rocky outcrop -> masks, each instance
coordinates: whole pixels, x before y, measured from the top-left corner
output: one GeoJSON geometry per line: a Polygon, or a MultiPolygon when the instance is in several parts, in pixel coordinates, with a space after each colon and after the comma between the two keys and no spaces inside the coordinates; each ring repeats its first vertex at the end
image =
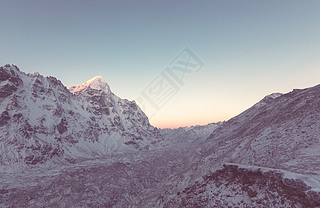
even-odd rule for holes
{"type": "Polygon", "coordinates": [[[308,179],[316,183],[306,184],[309,182],[303,181],[307,178],[303,175],[280,170],[258,167],[233,164],[224,164],[223,168],[212,173],[205,175],[201,181],[196,181],[193,185],[186,188],[179,192],[165,203],[164,207],[306,207],[304,208],[316,207],[320,205],[320,192],[311,186],[319,186],[320,183],[315,180],[308,179]]]}
{"type": "Polygon", "coordinates": [[[21,72],[15,65],[6,65],[0,68],[0,150],[3,155],[0,159],[0,165],[8,165],[18,162],[32,165],[54,160],[71,161],[78,158],[90,158],[103,155],[112,151],[131,151],[161,147],[165,144],[158,130],[150,125],[147,117],[134,101],[129,101],[118,97],[112,93],[109,86],[102,77],[97,77],[78,87],[73,87],[68,90],[60,81],[53,77],[44,77],[38,73],[28,74],[21,72]]]}

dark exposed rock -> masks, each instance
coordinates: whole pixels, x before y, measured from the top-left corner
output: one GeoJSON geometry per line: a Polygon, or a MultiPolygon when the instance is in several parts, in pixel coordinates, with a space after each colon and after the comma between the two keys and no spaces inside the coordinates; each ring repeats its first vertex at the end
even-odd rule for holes
{"type": "Polygon", "coordinates": [[[108,107],[94,107],[93,110],[94,108],[93,113],[96,115],[101,115],[105,114],[106,115],[110,115],[110,111],[109,111],[108,107]]]}
{"type": "Polygon", "coordinates": [[[168,201],[165,205],[165,207],[196,207],[199,203],[203,207],[217,206],[221,206],[222,201],[233,196],[226,194],[222,194],[221,191],[227,193],[229,192],[235,194],[238,192],[251,198],[247,205],[246,205],[244,200],[242,206],[247,206],[249,204],[264,204],[264,207],[268,207],[272,205],[274,207],[296,206],[301,207],[315,207],[320,205],[320,193],[312,190],[301,179],[295,178],[286,178],[282,172],[278,170],[261,170],[261,168],[246,168],[231,164],[225,164],[224,168],[203,176],[203,182],[196,182],[195,184],[184,189],[174,198],[168,201]],[[265,194],[265,199],[257,199],[257,194],[265,194]],[[222,197],[218,199],[213,198],[216,196],[222,197]],[[235,189],[240,186],[242,190],[235,189]],[[212,190],[214,193],[208,191],[207,189],[212,190]],[[223,190],[219,188],[224,187],[223,190]],[[217,187],[214,189],[211,187],[217,187]],[[210,205],[207,203],[210,201],[210,205]]]}
{"type": "Polygon", "coordinates": [[[124,143],[127,145],[136,145],[137,143],[133,141],[129,141],[124,143]]]}
{"type": "Polygon", "coordinates": [[[8,111],[3,111],[0,116],[0,127],[5,126],[8,122],[10,119],[10,117],[8,111]]]}
{"type": "Polygon", "coordinates": [[[33,154],[25,157],[24,159],[25,163],[32,165],[38,164],[39,163],[43,163],[55,156],[60,156],[63,154],[63,150],[58,146],[54,146],[50,144],[48,144],[41,146],[41,145],[29,147],[31,148],[28,148],[33,150],[33,154]]]}
{"type": "Polygon", "coordinates": [[[50,76],[47,78],[50,83],[54,86],[58,86],[63,85],[61,82],[61,81],[54,77],[50,76]]]}
{"type": "Polygon", "coordinates": [[[9,79],[11,76],[8,72],[1,67],[0,70],[0,81],[4,81],[9,79]]]}
{"type": "Polygon", "coordinates": [[[5,98],[13,94],[17,89],[17,87],[13,85],[9,84],[4,85],[1,89],[0,87],[0,98],[5,98]]]}
{"type": "Polygon", "coordinates": [[[13,83],[11,84],[17,87],[21,85],[23,82],[20,78],[16,76],[13,76],[9,78],[9,82],[13,83]]]}
{"type": "Polygon", "coordinates": [[[137,110],[137,106],[135,102],[130,102],[129,105],[133,110],[137,110]]]}
{"type": "Polygon", "coordinates": [[[60,122],[57,126],[57,129],[60,134],[62,134],[68,130],[67,126],[68,124],[66,120],[66,118],[62,118],[60,122]]]}
{"type": "Polygon", "coordinates": [[[320,193],[312,190],[311,190],[307,192],[307,194],[311,199],[315,201],[314,205],[315,205],[319,206],[320,204],[320,193]]]}

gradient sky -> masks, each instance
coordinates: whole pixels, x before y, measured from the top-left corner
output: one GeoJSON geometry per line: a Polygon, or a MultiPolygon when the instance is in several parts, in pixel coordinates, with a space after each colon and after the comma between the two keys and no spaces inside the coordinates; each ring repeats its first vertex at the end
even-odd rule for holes
{"type": "Polygon", "coordinates": [[[145,88],[170,62],[183,48],[190,47],[206,64],[199,72],[193,73],[185,77],[185,86],[149,121],[157,127],[174,127],[194,125],[226,120],[240,113],[262,99],[265,95],[275,92],[288,92],[295,88],[306,88],[320,83],[320,1],[299,0],[279,1],[266,0],[262,1],[149,1],[86,1],[8,0],[0,0],[0,66],[8,63],[18,65],[22,71],[30,73],[36,72],[57,77],[68,87],[78,85],[98,75],[103,76],[109,84],[113,92],[120,97],[135,100],[145,88]]]}

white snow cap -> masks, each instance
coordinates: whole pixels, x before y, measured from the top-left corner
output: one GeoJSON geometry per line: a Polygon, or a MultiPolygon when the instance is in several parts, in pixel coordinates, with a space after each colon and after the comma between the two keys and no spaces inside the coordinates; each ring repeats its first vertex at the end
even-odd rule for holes
{"type": "Polygon", "coordinates": [[[87,81],[86,82],[79,86],[74,86],[69,89],[71,93],[76,93],[76,92],[84,90],[90,87],[92,89],[101,90],[107,92],[111,91],[109,86],[106,82],[102,76],[97,76],[87,81]]]}

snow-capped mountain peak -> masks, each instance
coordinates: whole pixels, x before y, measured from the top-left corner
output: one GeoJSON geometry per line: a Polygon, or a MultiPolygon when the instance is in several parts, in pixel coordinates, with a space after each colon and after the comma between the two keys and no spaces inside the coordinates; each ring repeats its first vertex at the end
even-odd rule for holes
{"type": "Polygon", "coordinates": [[[76,94],[74,93],[80,92],[89,88],[96,90],[103,91],[107,93],[111,92],[110,91],[110,88],[106,81],[105,80],[102,76],[97,76],[87,81],[81,85],[79,86],[74,86],[69,89],[71,93],[76,94]]]}
{"type": "Polygon", "coordinates": [[[223,123],[213,123],[208,125],[159,130],[151,126],[147,117],[135,102],[117,97],[101,77],[96,77],[79,87],[74,87],[69,92],[60,81],[53,77],[45,77],[39,74],[26,74],[13,65],[7,65],[0,68],[0,207],[174,207],[320,207],[320,121],[320,85],[307,89],[295,90],[286,94],[272,94],[265,97],[258,103],[239,115],[223,123]]]}
{"type": "Polygon", "coordinates": [[[69,90],[58,80],[53,77],[44,77],[38,73],[26,74],[13,65],[6,65],[0,68],[0,153],[0,168],[17,163],[34,165],[50,161],[55,162],[59,160],[68,161],[79,158],[93,157],[91,155],[103,155],[116,150],[123,152],[156,148],[163,146],[163,138],[157,129],[150,125],[147,117],[135,102],[122,99],[111,92],[110,87],[101,76],[96,77],[77,87],[73,87],[69,90]]]}

